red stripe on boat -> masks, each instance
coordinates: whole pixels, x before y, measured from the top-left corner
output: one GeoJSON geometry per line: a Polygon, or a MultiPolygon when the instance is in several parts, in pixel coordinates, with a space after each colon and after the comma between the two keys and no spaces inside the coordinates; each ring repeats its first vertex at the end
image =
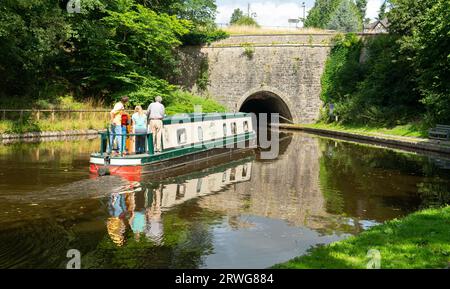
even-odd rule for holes
{"type": "MultiPolygon", "coordinates": [[[[123,177],[128,180],[131,181],[140,181],[140,177],[142,172],[142,166],[111,166],[111,165],[107,167],[109,171],[110,175],[117,175],[123,177]]],[[[105,168],[105,166],[101,165],[94,164],[90,164],[90,172],[94,174],[98,174],[98,170],[102,168],[105,168]]]]}

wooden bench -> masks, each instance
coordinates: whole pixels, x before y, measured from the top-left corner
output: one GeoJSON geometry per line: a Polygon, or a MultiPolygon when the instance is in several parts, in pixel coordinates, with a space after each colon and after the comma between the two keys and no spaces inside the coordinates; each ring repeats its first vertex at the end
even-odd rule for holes
{"type": "Polygon", "coordinates": [[[450,140],[450,125],[442,125],[438,124],[435,128],[429,129],[428,134],[429,132],[429,138],[437,139],[450,140]]]}

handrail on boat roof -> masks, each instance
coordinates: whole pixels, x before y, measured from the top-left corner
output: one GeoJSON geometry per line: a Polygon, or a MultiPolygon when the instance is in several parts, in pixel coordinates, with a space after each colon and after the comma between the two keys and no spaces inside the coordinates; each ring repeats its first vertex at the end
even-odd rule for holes
{"type": "Polygon", "coordinates": [[[243,112],[238,112],[234,113],[192,113],[178,114],[173,116],[169,116],[164,118],[163,121],[164,124],[169,124],[174,121],[179,122],[194,122],[198,121],[226,119],[246,117],[249,116],[249,113],[243,112]]]}

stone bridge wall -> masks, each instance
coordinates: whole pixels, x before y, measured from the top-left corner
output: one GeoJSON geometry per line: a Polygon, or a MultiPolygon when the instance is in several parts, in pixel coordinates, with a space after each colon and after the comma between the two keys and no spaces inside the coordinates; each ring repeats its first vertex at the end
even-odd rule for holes
{"type": "Polygon", "coordinates": [[[289,108],[295,123],[310,123],[318,119],[322,103],[319,97],[321,89],[320,80],[330,48],[330,40],[334,34],[323,34],[319,35],[256,35],[236,36],[202,47],[184,47],[180,53],[181,61],[181,79],[176,82],[189,90],[207,95],[215,99],[233,111],[238,111],[246,99],[254,94],[266,91],[275,94],[283,100],[289,108]],[[200,85],[199,79],[202,74],[208,85],[200,85]]]}

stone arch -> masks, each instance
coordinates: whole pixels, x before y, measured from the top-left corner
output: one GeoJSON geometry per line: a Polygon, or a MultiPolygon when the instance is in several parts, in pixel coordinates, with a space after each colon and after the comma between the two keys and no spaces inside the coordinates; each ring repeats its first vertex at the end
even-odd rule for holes
{"type": "Polygon", "coordinates": [[[236,105],[237,110],[245,112],[253,112],[257,113],[261,112],[274,113],[279,113],[282,118],[280,118],[280,122],[289,122],[285,119],[295,122],[300,118],[296,115],[296,111],[293,105],[290,101],[288,96],[276,89],[271,87],[263,86],[264,87],[256,88],[251,90],[246,93],[241,97],[236,105]]]}

